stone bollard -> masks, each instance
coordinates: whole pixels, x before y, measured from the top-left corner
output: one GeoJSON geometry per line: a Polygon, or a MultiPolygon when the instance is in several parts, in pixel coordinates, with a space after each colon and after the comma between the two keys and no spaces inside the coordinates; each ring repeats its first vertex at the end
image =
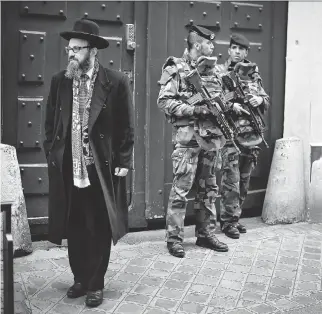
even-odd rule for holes
{"type": "Polygon", "coordinates": [[[299,138],[291,137],[289,138],[283,138],[276,141],[274,153],[272,162],[263,206],[262,219],[266,224],[277,224],[292,223],[302,221],[304,220],[305,200],[304,175],[303,146],[302,142],[299,138]]]}
{"type": "Polygon", "coordinates": [[[12,146],[0,144],[1,152],[1,201],[13,201],[12,208],[12,232],[15,256],[19,256],[29,254],[32,252],[32,244],[30,231],[27,216],[25,201],[22,188],[20,171],[15,148],[12,146]]]}
{"type": "Polygon", "coordinates": [[[309,219],[311,223],[322,223],[322,158],[321,156],[318,160],[314,161],[312,165],[310,189],[310,202],[309,219]]]}

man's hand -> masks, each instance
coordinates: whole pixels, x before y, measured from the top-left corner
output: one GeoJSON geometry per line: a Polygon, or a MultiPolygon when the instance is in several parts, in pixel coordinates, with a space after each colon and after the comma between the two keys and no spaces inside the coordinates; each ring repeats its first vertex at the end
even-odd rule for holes
{"type": "Polygon", "coordinates": [[[254,107],[256,107],[262,104],[263,102],[263,97],[259,96],[251,95],[253,96],[249,99],[249,103],[254,107]]]}
{"type": "Polygon", "coordinates": [[[232,108],[233,108],[234,111],[238,114],[244,113],[248,115],[250,115],[249,112],[242,108],[242,106],[238,103],[234,103],[232,108]]]}
{"type": "Polygon", "coordinates": [[[116,176],[120,176],[123,177],[127,175],[129,169],[125,168],[116,167],[115,170],[115,174],[116,176]]]}
{"type": "Polygon", "coordinates": [[[194,114],[199,117],[206,117],[206,116],[211,114],[211,112],[206,105],[202,105],[198,106],[195,106],[194,110],[194,114]]]}

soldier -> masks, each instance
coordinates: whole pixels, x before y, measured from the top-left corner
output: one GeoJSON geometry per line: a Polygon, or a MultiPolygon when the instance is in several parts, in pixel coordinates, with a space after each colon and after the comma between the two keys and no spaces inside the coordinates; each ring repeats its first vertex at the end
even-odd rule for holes
{"type": "MultiPolygon", "coordinates": [[[[202,56],[211,56],[214,48],[213,42],[214,34],[207,29],[197,26],[192,26],[189,32],[187,40],[188,47],[181,58],[169,57],[164,64],[161,78],[159,82],[161,86],[157,102],[158,106],[165,114],[168,121],[172,123],[174,128],[173,137],[175,148],[172,155],[174,179],[169,198],[166,221],[166,240],[169,253],[176,257],[184,257],[185,253],[182,243],[184,236],[184,221],[187,204],[187,196],[195,181],[197,189],[194,205],[196,216],[196,226],[195,231],[197,239],[196,245],[222,252],[228,251],[228,246],[217,239],[215,235],[216,219],[215,201],[218,194],[218,187],[216,183],[215,166],[218,150],[226,143],[223,135],[216,126],[208,126],[208,132],[204,132],[207,127],[207,116],[211,113],[206,105],[193,106],[188,102],[193,93],[185,80],[187,74],[198,66],[197,59],[202,56]],[[208,137],[204,133],[213,135],[208,137]]],[[[213,85],[212,92],[221,91],[220,81],[213,73],[207,84],[213,85]]],[[[207,83],[207,70],[201,74],[206,74],[203,79],[207,83]]]]}
{"type": "MultiPolygon", "coordinates": [[[[240,238],[240,233],[246,233],[246,227],[239,223],[239,219],[241,215],[241,209],[248,192],[251,173],[255,167],[260,149],[257,145],[262,142],[261,137],[255,133],[250,124],[249,117],[238,103],[233,103],[233,110],[237,115],[236,123],[240,130],[236,140],[241,151],[240,155],[232,144],[228,140],[222,151],[222,169],[221,192],[222,197],[221,201],[220,220],[222,231],[229,237],[236,239],[240,238]]],[[[230,46],[228,50],[229,57],[225,64],[216,66],[217,73],[221,76],[233,70],[236,64],[250,64],[250,61],[246,59],[249,48],[249,42],[246,37],[240,34],[232,34],[230,42],[230,46]]],[[[269,98],[264,89],[257,65],[254,72],[253,80],[240,80],[245,94],[249,96],[249,101],[252,106],[257,107],[263,112],[267,110],[269,106],[269,98]]]]}

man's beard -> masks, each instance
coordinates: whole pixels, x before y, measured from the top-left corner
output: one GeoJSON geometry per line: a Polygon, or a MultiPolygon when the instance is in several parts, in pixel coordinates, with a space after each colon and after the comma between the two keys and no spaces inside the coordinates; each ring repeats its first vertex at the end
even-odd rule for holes
{"type": "Polygon", "coordinates": [[[88,72],[90,65],[90,58],[89,56],[81,63],[75,59],[70,59],[67,66],[65,74],[65,77],[71,79],[80,79],[81,75],[87,72],[88,72]]]}

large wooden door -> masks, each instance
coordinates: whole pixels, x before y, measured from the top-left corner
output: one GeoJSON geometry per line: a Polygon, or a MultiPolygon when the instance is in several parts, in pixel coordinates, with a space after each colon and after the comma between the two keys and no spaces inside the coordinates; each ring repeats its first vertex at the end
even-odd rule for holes
{"type": "MultiPolygon", "coordinates": [[[[148,41],[157,38],[158,43],[150,44],[151,48],[149,59],[150,98],[147,111],[150,119],[147,130],[148,144],[146,148],[147,160],[147,184],[150,193],[146,195],[147,202],[146,219],[162,218],[165,216],[169,193],[172,183],[172,162],[170,156],[173,149],[171,141],[171,127],[165,120],[163,115],[157,107],[156,102],[159,89],[157,82],[161,73],[161,67],[167,56],[181,56],[186,46],[187,30],[191,23],[207,27],[215,32],[215,53],[218,57],[218,63],[224,63],[228,55],[229,39],[231,33],[236,32],[244,34],[250,41],[250,51],[248,57],[259,65],[265,89],[271,97],[272,105],[266,120],[269,130],[265,135],[267,142],[271,145],[269,149],[263,148],[258,165],[252,176],[249,196],[243,208],[252,209],[257,209],[257,213],[260,214],[265,192],[275,140],[282,136],[284,79],[286,47],[287,2],[245,2],[175,1],[162,3],[149,3],[148,28],[148,41]],[[166,20],[162,16],[167,16],[166,20]]],[[[187,214],[191,215],[191,203],[187,214]]]]}
{"type": "MultiPolygon", "coordinates": [[[[133,76],[134,51],[135,47],[132,43],[134,39],[134,2],[112,1],[99,2],[53,1],[2,2],[2,78],[3,131],[3,142],[16,147],[21,173],[29,220],[32,225],[47,222],[47,201],[48,187],[47,166],[42,144],[44,137],[44,132],[43,128],[45,108],[52,75],[65,68],[67,60],[64,48],[69,43],[61,38],[59,32],[67,30],[71,30],[76,19],[87,17],[97,22],[100,27],[100,35],[106,37],[110,43],[108,49],[99,52],[99,58],[102,65],[110,68],[124,71],[132,80],[133,76]]],[[[132,176],[128,177],[128,203],[131,203],[132,176]]]]}

